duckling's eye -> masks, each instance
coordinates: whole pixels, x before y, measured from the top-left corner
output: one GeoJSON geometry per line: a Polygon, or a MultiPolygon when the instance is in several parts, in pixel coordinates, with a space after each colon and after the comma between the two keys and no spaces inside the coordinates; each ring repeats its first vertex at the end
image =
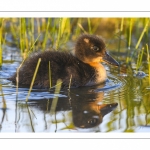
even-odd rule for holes
{"type": "Polygon", "coordinates": [[[99,48],[97,46],[93,46],[90,48],[97,52],[98,50],[99,52],[99,48]]]}

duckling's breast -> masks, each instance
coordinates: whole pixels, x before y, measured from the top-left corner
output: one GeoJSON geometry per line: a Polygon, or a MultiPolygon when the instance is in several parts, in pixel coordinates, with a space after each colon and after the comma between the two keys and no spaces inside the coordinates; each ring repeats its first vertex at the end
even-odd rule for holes
{"type": "Polygon", "coordinates": [[[107,78],[107,74],[105,69],[103,65],[99,63],[96,65],[91,66],[94,67],[95,71],[95,75],[94,80],[90,80],[86,85],[87,86],[98,85],[96,84],[104,83],[105,82],[107,78]]]}

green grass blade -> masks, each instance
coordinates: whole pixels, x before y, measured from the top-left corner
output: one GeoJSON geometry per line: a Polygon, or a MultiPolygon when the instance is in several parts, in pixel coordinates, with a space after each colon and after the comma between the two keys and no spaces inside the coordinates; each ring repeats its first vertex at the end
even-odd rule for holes
{"type": "Polygon", "coordinates": [[[31,18],[31,41],[32,45],[31,43],[32,46],[34,42],[34,25],[35,27],[34,22],[34,18],[31,18]]]}
{"type": "Polygon", "coordinates": [[[87,33],[83,27],[81,23],[78,23],[78,27],[85,33],[87,34],[87,33]]]}
{"type": "Polygon", "coordinates": [[[142,48],[142,49],[139,53],[137,61],[137,64],[136,71],[138,71],[142,63],[142,60],[144,52],[144,48],[142,48]]]}
{"type": "Polygon", "coordinates": [[[129,27],[129,34],[128,47],[130,50],[131,42],[131,36],[133,24],[133,19],[131,17],[129,27]]]}
{"type": "Polygon", "coordinates": [[[32,50],[35,45],[35,44],[41,35],[40,33],[32,45],[29,51],[29,52],[32,51],[32,50]]]}
{"type": "Polygon", "coordinates": [[[149,51],[148,44],[146,44],[147,56],[148,68],[149,80],[149,86],[150,84],[150,60],[149,51]]]}
{"type": "Polygon", "coordinates": [[[91,23],[90,18],[88,18],[88,23],[89,33],[92,34],[91,23]]]}
{"type": "Polygon", "coordinates": [[[49,63],[49,76],[50,88],[51,90],[52,84],[52,78],[51,73],[51,69],[50,60],[49,63]]]}
{"type": "MultiPolygon", "coordinates": [[[[50,115],[53,115],[55,112],[58,100],[58,96],[56,95],[52,102],[51,108],[50,111],[50,115]]],[[[59,94],[60,92],[61,87],[62,83],[63,82],[59,79],[58,78],[56,85],[57,85],[55,89],[55,93],[53,94],[59,94]]]]}
{"type": "Polygon", "coordinates": [[[148,19],[143,30],[137,43],[135,47],[136,50],[138,48],[141,41],[143,37],[145,32],[146,32],[147,28],[148,28],[149,22],[150,19],[148,19]]]}
{"type": "Polygon", "coordinates": [[[49,25],[50,27],[51,22],[51,18],[48,18],[48,20],[45,34],[42,46],[42,49],[45,50],[48,37],[49,25]]]}
{"type": "Polygon", "coordinates": [[[26,102],[28,102],[28,98],[32,89],[34,82],[34,81],[36,77],[37,72],[41,61],[41,58],[39,58],[38,61],[34,74],[32,80],[28,94],[26,98],[26,102]]]}
{"type": "Polygon", "coordinates": [[[123,30],[124,18],[122,18],[121,21],[120,31],[122,32],[123,30]]]}
{"type": "Polygon", "coordinates": [[[66,24],[68,19],[66,18],[62,18],[61,22],[60,31],[60,36],[61,38],[65,30],[66,24]]]}
{"type": "Polygon", "coordinates": [[[63,40],[63,34],[66,33],[67,33],[65,36],[66,36],[64,39],[64,41],[66,41],[65,39],[69,38],[68,37],[68,34],[71,34],[70,33],[69,31],[69,33],[67,31],[67,30],[71,28],[67,26],[70,26],[70,22],[67,21],[69,21],[68,18],[60,18],[59,23],[59,28],[56,42],[56,50],[59,48],[60,44],[60,42],[63,41],[62,38],[63,40]],[[60,41],[60,38],[62,40],[60,41]]]}
{"type": "MultiPolygon", "coordinates": [[[[123,29],[124,18],[122,18],[121,21],[120,29],[119,33],[119,37],[118,48],[118,54],[120,54],[120,49],[121,41],[121,37],[123,29]]],[[[119,63],[119,57],[118,55],[117,60],[119,63]]]]}

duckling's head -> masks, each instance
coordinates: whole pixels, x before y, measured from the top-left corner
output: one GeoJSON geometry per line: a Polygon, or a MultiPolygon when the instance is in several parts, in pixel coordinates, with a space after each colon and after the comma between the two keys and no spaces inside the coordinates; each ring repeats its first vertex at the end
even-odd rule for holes
{"type": "Polygon", "coordinates": [[[118,62],[113,59],[106,51],[106,46],[103,40],[103,39],[98,36],[94,35],[84,34],[80,36],[77,41],[75,47],[75,55],[77,58],[85,63],[89,63],[88,64],[93,66],[93,64],[101,62],[105,62],[116,66],[119,66],[118,62]]]}

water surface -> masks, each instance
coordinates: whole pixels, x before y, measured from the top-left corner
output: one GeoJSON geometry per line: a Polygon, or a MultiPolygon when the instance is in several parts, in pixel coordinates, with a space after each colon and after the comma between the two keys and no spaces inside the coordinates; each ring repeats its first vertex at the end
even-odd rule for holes
{"type": "MultiPolygon", "coordinates": [[[[6,80],[15,72],[20,63],[21,58],[19,57],[19,53],[17,53],[17,49],[14,49],[16,57],[13,54],[13,61],[4,61],[0,71],[0,82],[1,86],[0,105],[0,131],[3,132],[141,132],[145,132],[149,130],[149,109],[150,105],[149,96],[149,88],[147,83],[148,77],[139,78],[135,76],[119,72],[118,69],[104,64],[108,74],[108,78],[107,82],[103,85],[94,86],[90,87],[81,87],[76,89],[64,90],[62,89],[59,94],[55,94],[55,89],[48,90],[40,89],[33,89],[30,95],[27,104],[26,102],[26,98],[28,94],[29,88],[19,88],[17,93],[16,88],[10,81],[6,80]],[[56,109],[52,110],[52,104],[56,104],[56,109]],[[58,97],[58,101],[54,98],[58,97]]],[[[9,52],[4,56],[8,60],[12,60],[12,56],[9,52]]],[[[9,50],[9,47],[6,47],[6,50],[9,50]]]]}

